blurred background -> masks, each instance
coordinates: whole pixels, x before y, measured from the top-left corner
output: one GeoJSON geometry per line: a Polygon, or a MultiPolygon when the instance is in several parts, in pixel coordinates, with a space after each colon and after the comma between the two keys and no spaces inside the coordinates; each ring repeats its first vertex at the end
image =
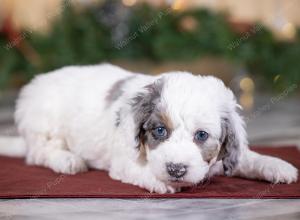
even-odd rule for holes
{"type": "Polygon", "coordinates": [[[154,74],[174,70],[190,71],[195,74],[214,75],[222,79],[236,94],[240,103],[244,108],[244,114],[251,144],[262,145],[300,144],[300,95],[299,91],[300,75],[300,0],[187,0],[77,0],[0,0],[0,134],[12,135],[16,133],[13,123],[13,112],[14,104],[19,88],[36,75],[67,65],[83,65],[107,62],[113,63],[133,71],[154,74]]]}

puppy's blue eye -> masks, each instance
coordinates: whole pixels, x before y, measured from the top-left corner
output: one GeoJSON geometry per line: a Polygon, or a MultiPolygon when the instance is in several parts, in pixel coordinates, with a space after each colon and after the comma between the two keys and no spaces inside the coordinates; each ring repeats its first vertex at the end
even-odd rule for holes
{"type": "Polygon", "coordinates": [[[167,131],[165,127],[158,127],[154,129],[153,129],[152,133],[154,137],[161,138],[163,138],[167,136],[167,131]]]}
{"type": "Polygon", "coordinates": [[[195,139],[198,141],[203,142],[207,140],[209,136],[207,132],[203,131],[197,131],[195,135],[195,139]]]}

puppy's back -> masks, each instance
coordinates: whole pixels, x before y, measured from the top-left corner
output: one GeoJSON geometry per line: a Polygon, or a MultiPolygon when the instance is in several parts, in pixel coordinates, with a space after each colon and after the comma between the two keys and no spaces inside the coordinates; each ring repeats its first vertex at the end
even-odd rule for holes
{"type": "Polygon", "coordinates": [[[50,127],[54,133],[53,128],[59,130],[67,120],[68,116],[72,116],[72,112],[76,112],[81,111],[85,108],[93,108],[96,104],[99,110],[105,105],[104,100],[108,90],[116,81],[126,77],[132,74],[118,67],[107,64],[100,64],[102,65],[86,66],[71,66],[62,68],[45,74],[41,74],[35,77],[30,83],[23,87],[16,103],[15,120],[21,134],[30,128],[30,132],[44,132],[48,131],[50,127]]]}

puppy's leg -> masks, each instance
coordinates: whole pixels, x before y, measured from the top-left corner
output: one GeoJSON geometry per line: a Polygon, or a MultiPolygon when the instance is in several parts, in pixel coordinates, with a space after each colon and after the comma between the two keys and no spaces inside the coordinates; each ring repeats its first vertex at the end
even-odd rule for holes
{"type": "MultiPolygon", "coordinates": [[[[238,176],[246,178],[255,179],[259,179],[268,181],[274,183],[289,183],[297,181],[298,172],[296,168],[287,162],[275,157],[262,155],[252,151],[248,150],[241,156],[241,158],[238,165],[233,174],[233,176],[238,176]]],[[[209,177],[216,175],[224,175],[224,171],[222,161],[219,161],[211,167],[209,173],[209,177]]]]}
{"type": "Polygon", "coordinates": [[[220,175],[224,175],[224,171],[222,161],[217,161],[214,165],[210,167],[208,175],[209,178],[216,175],[216,176],[220,175]]]}
{"type": "Polygon", "coordinates": [[[26,159],[27,164],[43,166],[51,169],[56,172],[60,173],[69,174],[77,174],[75,173],[86,171],[87,167],[83,159],[69,151],[67,149],[64,141],[58,138],[47,138],[43,135],[39,135],[32,138],[27,144],[29,149],[27,154],[26,159]]]}
{"type": "Polygon", "coordinates": [[[138,163],[132,161],[124,160],[118,160],[118,162],[114,163],[113,164],[110,169],[109,172],[110,177],[113,179],[119,180],[123,182],[123,183],[127,183],[135,185],[146,189],[151,192],[154,192],[162,194],[167,193],[175,193],[176,191],[177,190],[172,187],[167,185],[163,182],[159,180],[153,175],[151,171],[147,165],[142,166],[138,163]]]}
{"type": "Polygon", "coordinates": [[[234,173],[235,176],[239,176],[247,178],[265,180],[274,183],[291,183],[297,181],[298,172],[296,168],[289,163],[278,158],[270,156],[261,155],[257,153],[247,149],[246,151],[242,153],[238,166],[234,173]]]}

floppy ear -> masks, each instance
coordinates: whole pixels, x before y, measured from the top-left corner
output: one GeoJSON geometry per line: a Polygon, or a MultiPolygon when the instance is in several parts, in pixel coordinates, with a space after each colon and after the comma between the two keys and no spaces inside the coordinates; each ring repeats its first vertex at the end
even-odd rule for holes
{"type": "Polygon", "coordinates": [[[224,171],[225,176],[231,176],[239,161],[242,148],[248,145],[247,140],[246,134],[244,126],[244,122],[241,116],[237,112],[235,108],[233,111],[229,113],[223,118],[221,122],[222,132],[221,141],[220,139],[221,145],[221,149],[218,156],[218,160],[222,160],[224,171]]]}
{"type": "Polygon", "coordinates": [[[132,100],[131,107],[132,105],[133,117],[135,125],[135,138],[137,142],[137,147],[140,149],[144,142],[146,137],[145,136],[145,131],[144,127],[143,127],[145,123],[149,118],[154,110],[161,96],[162,86],[162,80],[160,79],[155,81],[155,82],[144,87],[142,92],[137,93],[135,97],[132,100]]]}

